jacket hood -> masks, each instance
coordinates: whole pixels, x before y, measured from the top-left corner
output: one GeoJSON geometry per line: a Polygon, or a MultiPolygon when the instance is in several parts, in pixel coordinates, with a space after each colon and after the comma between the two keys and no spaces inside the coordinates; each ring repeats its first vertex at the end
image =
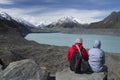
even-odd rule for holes
{"type": "Polygon", "coordinates": [[[82,43],[76,43],[72,46],[74,50],[78,51],[77,47],[74,45],[78,45],[81,50],[83,48],[82,43]]]}
{"type": "Polygon", "coordinates": [[[96,48],[100,48],[101,46],[101,41],[99,40],[95,40],[93,47],[96,48]]]}

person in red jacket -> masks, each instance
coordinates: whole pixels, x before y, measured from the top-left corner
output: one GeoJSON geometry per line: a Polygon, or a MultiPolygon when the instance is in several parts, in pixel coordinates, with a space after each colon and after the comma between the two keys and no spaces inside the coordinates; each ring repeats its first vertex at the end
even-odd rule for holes
{"type": "Polygon", "coordinates": [[[82,56],[82,58],[86,61],[88,61],[88,54],[86,50],[83,46],[82,44],[83,42],[82,38],[78,38],[78,40],[77,38],[75,42],[69,49],[67,55],[67,59],[70,63],[70,60],[74,52],[74,51],[78,52],[78,50],[76,46],[74,45],[78,45],[80,49],[82,56]]]}

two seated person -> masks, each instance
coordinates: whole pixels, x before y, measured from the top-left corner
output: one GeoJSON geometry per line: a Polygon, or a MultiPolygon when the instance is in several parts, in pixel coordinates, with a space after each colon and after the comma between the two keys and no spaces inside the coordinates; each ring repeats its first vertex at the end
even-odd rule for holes
{"type": "Polygon", "coordinates": [[[83,46],[83,42],[82,38],[77,38],[79,39],[76,39],[75,43],[69,48],[67,56],[67,60],[68,60],[70,64],[70,68],[71,70],[77,72],[75,73],[80,73],[85,72],[83,73],[88,72],[107,72],[107,67],[105,65],[105,54],[103,50],[101,48],[101,41],[99,40],[95,40],[95,43],[93,44],[93,48],[91,48],[87,53],[87,51],[83,46]],[[82,62],[86,63],[83,65],[82,62]]]}

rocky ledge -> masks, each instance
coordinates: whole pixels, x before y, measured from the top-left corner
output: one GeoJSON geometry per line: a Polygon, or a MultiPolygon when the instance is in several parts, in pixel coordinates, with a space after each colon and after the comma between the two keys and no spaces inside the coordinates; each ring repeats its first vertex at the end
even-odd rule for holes
{"type": "Polygon", "coordinates": [[[58,72],[56,74],[56,80],[107,80],[107,74],[103,72],[98,73],[94,73],[84,74],[86,73],[82,74],[77,74],[73,72],[68,69],[66,70],[62,70],[64,71],[58,72]]]}

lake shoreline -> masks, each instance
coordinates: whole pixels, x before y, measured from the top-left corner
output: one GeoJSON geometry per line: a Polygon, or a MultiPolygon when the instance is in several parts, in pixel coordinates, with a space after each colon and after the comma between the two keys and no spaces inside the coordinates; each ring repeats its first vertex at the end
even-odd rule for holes
{"type": "Polygon", "coordinates": [[[108,36],[106,35],[113,36],[120,36],[120,29],[64,29],[66,30],[61,30],[61,33],[74,34],[87,34],[90,35],[88,34],[97,35],[104,35],[108,36]]]}
{"type": "Polygon", "coordinates": [[[95,28],[89,29],[91,28],[45,28],[48,30],[54,31],[60,33],[74,34],[89,34],[102,35],[109,35],[116,36],[120,36],[120,29],[108,28],[110,29],[98,28],[100,29],[95,28]]]}

